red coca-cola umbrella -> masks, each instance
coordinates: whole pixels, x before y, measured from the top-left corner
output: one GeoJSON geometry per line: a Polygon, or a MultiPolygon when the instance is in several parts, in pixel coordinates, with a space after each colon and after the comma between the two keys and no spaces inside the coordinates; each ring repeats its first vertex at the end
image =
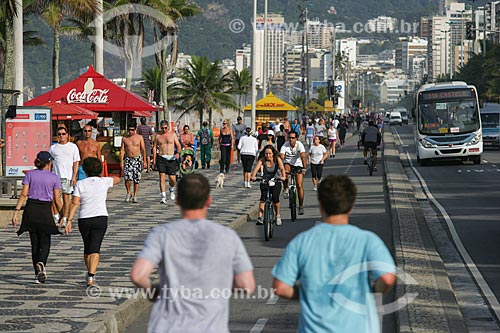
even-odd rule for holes
{"type": "Polygon", "coordinates": [[[41,105],[41,106],[48,107],[52,109],[52,120],[66,120],[64,119],[70,120],[77,119],[75,120],[86,119],[97,119],[98,113],[91,111],[80,106],[75,104],[70,104],[60,101],[56,102],[48,102],[41,105]]]}

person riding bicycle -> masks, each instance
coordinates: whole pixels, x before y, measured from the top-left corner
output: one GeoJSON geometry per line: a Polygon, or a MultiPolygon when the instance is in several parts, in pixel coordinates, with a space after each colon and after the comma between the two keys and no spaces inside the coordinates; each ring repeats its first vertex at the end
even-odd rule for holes
{"type": "Polygon", "coordinates": [[[371,119],[369,122],[369,127],[365,128],[362,134],[362,141],[364,148],[363,154],[364,156],[364,164],[367,165],[367,153],[369,148],[371,149],[373,164],[373,171],[377,171],[376,165],[377,161],[377,147],[381,141],[381,134],[378,129],[378,128],[371,119]]]}
{"type": "MultiPolygon", "coordinates": [[[[299,204],[298,215],[304,215],[303,204],[304,200],[303,177],[306,172],[306,153],[304,145],[298,139],[298,135],[295,131],[290,131],[288,136],[289,140],[282,147],[280,151],[281,158],[282,158],[287,175],[290,174],[292,168],[301,169],[295,176],[296,184],[298,190],[299,204]]],[[[288,179],[286,179],[284,183],[284,199],[288,199],[288,179]]]]}
{"type": "MultiPolygon", "coordinates": [[[[285,169],[279,153],[273,145],[269,144],[260,152],[256,165],[250,178],[255,182],[257,173],[262,169],[263,171],[263,179],[267,182],[261,182],[260,187],[261,193],[259,205],[259,210],[257,222],[258,225],[263,224],[262,218],[264,211],[264,205],[266,200],[268,188],[269,188],[268,181],[273,178],[278,179],[285,180],[285,169]],[[278,178],[278,170],[280,171],[279,176],[278,178]]],[[[276,225],[281,225],[282,221],[280,215],[280,202],[279,198],[281,191],[281,182],[276,181],[271,190],[272,201],[275,211],[276,221],[276,225]]]]}

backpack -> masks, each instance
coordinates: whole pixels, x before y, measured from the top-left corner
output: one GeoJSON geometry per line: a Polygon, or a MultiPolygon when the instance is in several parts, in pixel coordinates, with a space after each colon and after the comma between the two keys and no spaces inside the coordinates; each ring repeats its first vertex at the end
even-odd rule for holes
{"type": "Polygon", "coordinates": [[[210,134],[208,129],[202,129],[201,138],[201,144],[204,145],[208,145],[210,141],[210,134]]]}

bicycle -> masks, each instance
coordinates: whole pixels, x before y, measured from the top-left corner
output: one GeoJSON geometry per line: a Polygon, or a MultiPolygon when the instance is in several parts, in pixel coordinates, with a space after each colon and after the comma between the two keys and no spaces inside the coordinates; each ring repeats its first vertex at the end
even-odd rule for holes
{"type": "Polygon", "coordinates": [[[372,149],[370,148],[368,149],[367,164],[369,176],[372,176],[373,174],[373,164],[372,149]]]}
{"type": "Polygon", "coordinates": [[[264,236],[266,241],[269,241],[273,236],[274,230],[274,226],[276,218],[274,210],[274,206],[272,200],[272,194],[271,192],[273,188],[280,180],[273,177],[273,178],[269,179],[259,178],[255,181],[259,181],[264,184],[268,185],[267,189],[266,198],[264,205],[263,219],[264,231],[264,236]]]}
{"type": "Polygon", "coordinates": [[[292,222],[296,220],[297,218],[297,189],[295,181],[295,175],[300,172],[301,172],[301,168],[295,167],[291,167],[290,173],[288,190],[289,207],[291,211],[291,220],[292,222]]]}

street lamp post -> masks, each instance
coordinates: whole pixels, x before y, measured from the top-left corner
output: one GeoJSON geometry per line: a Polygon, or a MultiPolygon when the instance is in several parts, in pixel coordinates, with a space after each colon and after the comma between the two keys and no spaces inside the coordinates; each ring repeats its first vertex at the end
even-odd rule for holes
{"type": "Polygon", "coordinates": [[[253,30],[252,53],[252,79],[251,96],[252,100],[251,107],[251,126],[253,132],[256,128],[255,124],[256,120],[256,75],[257,74],[256,67],[256,27],[257,21],[256,23],[257,15],[257,0],[253,0],[253,25],[252,23],[253,30]]]}
{"type": "Polygon", "coordinates": [[[461,32],[460,51],[460,67],[462,68],[464,65],[464,14],[465,10],[462,10],[461,13],[461,32]]]}

